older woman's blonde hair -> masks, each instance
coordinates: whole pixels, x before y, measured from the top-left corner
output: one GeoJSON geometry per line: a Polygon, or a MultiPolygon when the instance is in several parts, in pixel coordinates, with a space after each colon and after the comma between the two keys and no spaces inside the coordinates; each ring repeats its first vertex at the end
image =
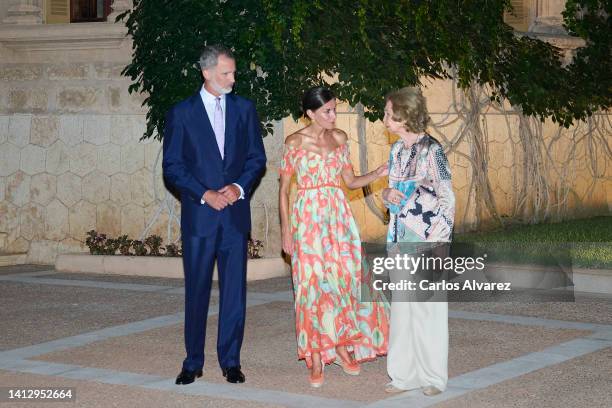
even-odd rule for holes
{"type": "Polygon", "coordinates": [[[430,120],[427,109],[426,100],[419,87],[405,87],[398,90],[392,91],[384,98],[392,103],[393,116],[392,117],[394,121],[403,123],[406,130],[413,133],[424,133],[430,120]]]}

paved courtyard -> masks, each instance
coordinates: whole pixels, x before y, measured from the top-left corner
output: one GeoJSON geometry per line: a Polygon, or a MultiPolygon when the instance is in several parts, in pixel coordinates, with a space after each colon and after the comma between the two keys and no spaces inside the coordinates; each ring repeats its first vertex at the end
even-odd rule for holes
{"type": "MultiPolygon", "coordinates": [[[[204,377],[189,386],[173,385],[183,358],[182,322],[183,298],[182,280],[172,279],[58,273],[49,267],[23,265],[0,268],[0,387],[74,387],[77,401],[51,404],[55,407],[444,407],[612,407],[612,297],[578,294],[573,303],[531,303],[524,301],[497,303],[451,303],[449,315],[450,348],[449,353],[449,385],[447,391],[435,397],[426,397],[417,391],[390,396],[382,391],[387,379],[384,358],[362,365],[362,374],[357,377],[346,376],[338,366],[327,366],[324,386],[317,390],[310,388],[304,364],[296,360],[291,282],[288,277],[249,283],[247,321],[241,364],[248,380],[245,384],[235,385],[224,382],[216,358],[217,294],[213,295],[209,314],[204,377]]],[[[0,407],[47,406],[42,403],[28,402],[0,402],[0,407]]]]}

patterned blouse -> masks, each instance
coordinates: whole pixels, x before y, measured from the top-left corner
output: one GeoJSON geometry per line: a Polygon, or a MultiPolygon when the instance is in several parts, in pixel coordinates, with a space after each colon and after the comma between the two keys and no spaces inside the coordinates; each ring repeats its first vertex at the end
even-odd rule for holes
{"type": "Polygon", "coordinates": [[[403,200],[399,207],[395,208],[389,203],[385,203],[390,209],[391,215],[387,237],[387,242],[450,242],[452,233],[455,209],[455,198],[452,188],[450,166],[440,143],[430,135],[424,134],[412,146],[407,148],[401,139],[392,146],[389,161],[389,187],[398,189],[406,194],[407,198],[403,200]]]}

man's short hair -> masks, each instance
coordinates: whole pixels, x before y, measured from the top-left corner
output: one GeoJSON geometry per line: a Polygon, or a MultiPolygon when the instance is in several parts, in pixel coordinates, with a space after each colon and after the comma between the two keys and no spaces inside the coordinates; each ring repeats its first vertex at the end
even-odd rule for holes
{"type": "Polygon", "coordinates": [[[232,51],[228,48],[222,45],[216,44],[218,45],[207,45],[202,51],[200,55],[199,62],[201,69],[207,69],[216,66],[218,62],[218,58],[220,55],[224,55],[229,58],[234,59],[232,51]]]}

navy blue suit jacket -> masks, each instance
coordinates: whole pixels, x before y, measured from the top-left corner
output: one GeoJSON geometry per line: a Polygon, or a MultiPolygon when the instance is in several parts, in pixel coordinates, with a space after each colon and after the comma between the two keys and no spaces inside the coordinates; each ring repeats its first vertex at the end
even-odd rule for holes
{"type": "Polygon", "coordinates": [[[226,95],[225,129],[225,146],[224,159],[221,158],[213,129],[204,107],[200,94],[196,94],[172,107],[166,117],[163,144],[163,174],[166,181],[181,194],[181,230],[183,236],[198,236],[205,237],[213,234],[221,221],[222,212],[228,211],[230,221],[237,230],[246,234],[251,230],[250,195],[254,185],[265,168],[266,158],[261,135],[260,126],[254,103],[249,100],[233,94],[226,95]],[[222,210],[218,211],[200,201],[207,190],[217,190],[231,183],[238,183],[244,190],[245,198],[222,210]]]}

